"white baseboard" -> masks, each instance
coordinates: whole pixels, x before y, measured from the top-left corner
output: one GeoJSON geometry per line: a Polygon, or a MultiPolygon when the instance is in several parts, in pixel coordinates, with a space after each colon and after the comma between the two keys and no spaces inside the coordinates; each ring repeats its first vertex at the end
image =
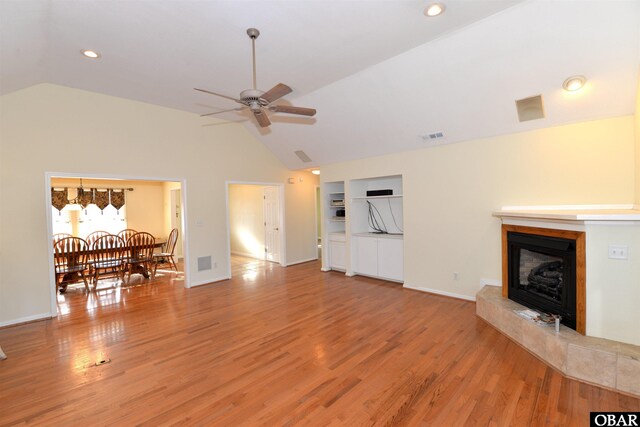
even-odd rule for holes
{"type": "Polygon", "coordinates": [[[323,272],[327,272],[332,270],[333,269],[329,268],[322,267],[321,270],[323,272]]]}
{"type": "Polygon", "coordinates": [[[480,279],[480,283],[481,287],[488,286],[493,286],[500,287],[503,285],[502,284],[501,280],[493,279],[480,279]]]}
{"type": "Polygon", "coordinates": [[[422,287],[413,286],[406,283],[402,286],[405,288],[423,292],[455,298],[470,301],[476,301],[475,296],[469,296],[450,292],[422,287]]]}
{"type": "Polygon", "coordinates": [[[284,265],[282,265],[286,267],[290,266],[307,262],[314,261],[318,260],[318,257],[313,257],[315,258],[311,258],[304,260],[300,260],[291,262],[284,265]]]}
{"type": "Polygon", "coordinates": [[[225,276],[225,277],[209,279],[203,281],[193,282],[190,285],[190,287],[195,287],[210,284],[227,280],[231,279],[231,277],[229,276],[225,276]]]}
{"type": "Polygon", "coordinates": [[[40,320],[50,319],[53,317],[51,313],[42,313],[37,315],[27,316],[7,321],[0,322],[0,327],[20,324],[40,320]]]}

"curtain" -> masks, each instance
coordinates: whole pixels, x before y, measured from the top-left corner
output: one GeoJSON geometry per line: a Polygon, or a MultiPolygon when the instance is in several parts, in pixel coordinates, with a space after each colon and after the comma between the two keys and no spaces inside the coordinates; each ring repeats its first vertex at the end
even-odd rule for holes
{"type": "Polygon", "coordinates": [[[117,210],[119,215],[119,210],[124,206],[125,202],[125,191],[123,188],[122,190],[110,189],[109,191],[110,195],[111,205],[117,210]]]}
{"type": "Polygon", "coordinates": [[[56,208],[60,212],[68,203],[68,192],[67,187],[61,190],[57,190],[51,187],[52,202],[52,206],[56,208]]]}
{"type": "Polygon", "coordinates": [[[94,196],[93,194],[93,190],[85,190],[81,187],[77,189],[77,198],[78,204],[80,204],[84,210],[85,209],[86,209],[89,204],[93,203],[94,196]]]}
{"type": "Polygon", "coordinates": [[[94,194],[94,202],[102,212],[110,203],[109,200],[109,191],[107,190],[102,191],[96,189],[92,189],[92,190],[94,194]]]}

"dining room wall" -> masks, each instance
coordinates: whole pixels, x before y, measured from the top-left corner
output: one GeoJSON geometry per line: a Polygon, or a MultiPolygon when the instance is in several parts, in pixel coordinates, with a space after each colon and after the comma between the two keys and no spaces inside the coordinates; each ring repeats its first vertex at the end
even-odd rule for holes
{"type": "Polygon", "coordinates": [[[105,95],[49,84],[41,84],[0,96],[0,244],[2,268],[0,274],[0,326],[51,316],[52,300],[49,260],[50,240],[47,229],[49,186],[46,173],[62,173],[74,176],[103,177],[185,182],[186,204],[187,261],[185,267],[190,286],[229,278],[225,201],[227,181],[271,182],[285,183],[286,264],[315,258],[314,188],[319,180],[309,172],[287,170],[280,161],[240,123],[206,126],[217,119],[204,119],[195,114],[105,95]],[[197,271],[197,257],[211,257],[212,269],[197,271]]]}
{"type": "MultiPolygon", "coordinates": [[[[130,188],[134,190],[125,192],[126,222],[126,228],[130,228],[151,233],[157,238],[167,238],[168,234],[165,224],[164,199],[165,197],[164,182],[158,181],[128,180],[115,180],[82,178],[82,185],[86,188],[130,188]]],[[[78,188],[80,178],[62,178],[56,177],[51,180],[53,187],[78,188]]]]}

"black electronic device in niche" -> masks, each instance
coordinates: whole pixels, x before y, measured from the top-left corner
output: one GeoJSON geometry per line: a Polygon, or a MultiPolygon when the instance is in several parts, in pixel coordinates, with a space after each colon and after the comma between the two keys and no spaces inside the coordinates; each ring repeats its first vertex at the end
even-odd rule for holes
{"type": "Polygon", "coordinates": [[[345,217],[345,210],[343,209],[340,209],[336,210],[336,217],[345,217]]]}
{"type": "Polygon", "coordinates": [[[384,196],[388,196],[393,195],[393,190],[391,189],[384,189],[380,190],[369,190],[366,192],[366,196],[369,197],[384,196]]]}
{"type": "Polygon", "coordinates": [[[576,244],[575,240],[515,232],[507,232],[508,254],[508,298],[526,306],[544,312],[561,316],[563,324],[575,330],[576,326],[576,244]]]}

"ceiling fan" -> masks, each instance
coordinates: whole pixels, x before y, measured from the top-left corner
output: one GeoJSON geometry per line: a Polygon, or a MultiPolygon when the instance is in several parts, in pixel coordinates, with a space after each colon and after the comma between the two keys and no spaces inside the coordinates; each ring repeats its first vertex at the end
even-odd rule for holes
{"type": "Polygon", "coordinates": [[[233,111],[240,111],[246,108],[250,109],[259,125],[262,127],[268,127],[271,123],[267,115],[265,110],[284,113],[308,116],[313,116],[317,113],[315,109],[282,105],[272,105],[275,101],[292,92],[290,87],[282,83],[278,84],[266,92],[257,89],[256,80],[256,72],[255,41],[261,33],[256,28],[250,28],[246,31],[252,42],[253,66],[253,89],[248,89],[241,92],[238,99],[218,93],[203,89],[195,88],[195,90],[231,100],[243,105],[241,107],[200,115],[207,116],[233,111]]]}

